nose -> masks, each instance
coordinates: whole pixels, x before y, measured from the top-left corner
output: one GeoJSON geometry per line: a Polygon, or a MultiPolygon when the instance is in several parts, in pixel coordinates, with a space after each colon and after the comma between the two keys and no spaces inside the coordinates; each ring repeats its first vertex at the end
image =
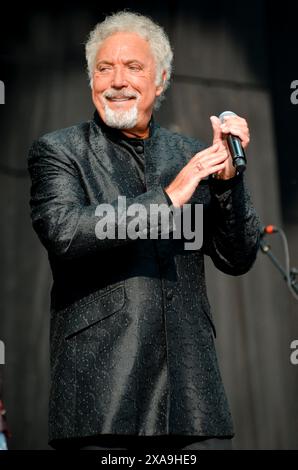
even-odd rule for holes
{"type": "Polygon", "coordinates": [[[128,84],[125,77],[125,72],[122,67],[115,67],[111,85],[114,88],[122,88],[128,86],[128,84]]]}

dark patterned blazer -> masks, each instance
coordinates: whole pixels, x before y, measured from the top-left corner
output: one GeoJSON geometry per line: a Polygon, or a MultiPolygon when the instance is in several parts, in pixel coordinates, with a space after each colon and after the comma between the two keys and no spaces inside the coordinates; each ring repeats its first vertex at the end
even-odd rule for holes
{"type": "Polygon", "coordinates": [[[237,176],[227,181],[205,180],[199,184],[190,202],[204,204],[204,243],[200,249],[186,251],[183,239],[98,239],[95,234],[95,226],[99,219],[95,214],[98,203],[111,203],[119,219],[107,222],[107,231],[111,233],[123,223],[125,211],[118,203],[118,195],[127,196],[127,203],[142,203],[148,210],[150,204],[170,204],[164,190],[195,153],[203,149],[202,143],[160,127],[152,119],[149,139],[128,139],[118,130],[108,128],[95,113],[94,120],[48,134],[33,143],[29,157],[29,169],[32,181],[30,205],[33,226],[47,250],[53,277],[51,296],[51,383],[49,417],[49,439],[51,443],[60,439],[107,434],[120,435],[154,435],[233,436],[233,426],[218,366],[214,344],[215,329],[206,292],[203,254],[209,255],[220,270],[233,276],[247,273],[255,260],[258,248],[260,227],[242,176],[237,176]],[[145,161],[144,183],[137,172],[132,157],[133,152],[142,153],[145,161]]]}

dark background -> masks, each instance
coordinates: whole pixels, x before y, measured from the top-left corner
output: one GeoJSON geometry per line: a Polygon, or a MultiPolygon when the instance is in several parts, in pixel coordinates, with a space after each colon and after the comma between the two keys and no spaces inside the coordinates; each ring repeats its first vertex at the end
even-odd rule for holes
{"type": "MultiPolygon", "coordinates": [[[[26,9],[11,3],[2,15],[0,35],[0,79],[5,82],[6,104],[0,106],[1,256],[0,287],[1,291],[0,336],[6,347],[6,365],[0,367],[3,380],[2,391],[13,436],[9,443],[11,449],[47,449],[47,437],[49,291],[51,286],[51,278],[46,254],[32,229],[29,214],[29,197],[30,183],[26,167],[28,148],[34,139],[47,132],[91,118],[93,111],[84,55],[84,43],[90,30],[109,13],[126,8],[149,15],[165,27],[174,48],[174,73],[167,97],[156,117],[160,124],[210,143],[212,136],[209,116],[230,109],[248,119],[252,138],[248,154],[249,163],[246,178],[256,207],[263,224],[273,223],[284,228],[288,237],[293,266],[298,264],[297,238],[298,234],[298,169],[297,142],[298,106],[291,103],[291,82],[298,79],[297,60],[297,7],[287,1],[279,5],[264,1],[237,2],[233,1],[217,2],[177,0],[161,3],[148,2],[54,3],[47,2],[37,5],[26,3],[26,9]]],[[[216,345],[236,428],[235,447],[257,449],[298,449],[298,367],[290,363],[290,342],[298,338],[298,318],[297,303],[290,295],[283,280],[267,259],[260,253],[253,269],[246,275],[235,278],[220,273],[207,260],[208,291],[218,331],[216,345]]],[[[272,247],[281,259],[283,255],[278,237],[272,238],[272,247]]]]}

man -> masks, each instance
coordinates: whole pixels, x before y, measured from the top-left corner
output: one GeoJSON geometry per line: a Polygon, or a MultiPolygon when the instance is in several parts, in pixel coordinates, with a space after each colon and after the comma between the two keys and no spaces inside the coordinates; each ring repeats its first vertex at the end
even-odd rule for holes
{"type": "MultiPolygon", "coordinates": [[[[214,133],[213,146],[206,148],[199,142],[159,127],[152,118],[153,109],[158,106],[170,79],[172,52],[165,32],[147,17],[127,12],[120,12],[108,17],[92,31],[85,47],[93,99],[96,110],[93,120],[46,135],[34,143],[30,151],[29,168],[32,180],[31,209],[33,225],[48,253],[54,281],[51,296],[51,385],[49,418],[50,444],[57,448],[113,448],[127,448],[134,444],[152,448],[159,446],[182,448],[227,448],[233,433],[232,421],[218,368],[213,337],[215,330],[206,293],[203,254],[209,255],[217,267],[225,273],[237,275],[247,272],[254,262],[258,248],[259,224],[241,175],[237,175],[223,137],[230,132],[239,137],[244,148],[249,144],[249,133],[246,121],[237,116],[227,118],[222,125],[217,117],[211,118],[214,133]],[[163,239],[160,218],[153,227],[147,215],[153,204],[169,208],[172,214],[187,204],[204,204],[204,237],[202,246],[193,250],[185,250],[184,237],[163,239]],[[132,222],[130,209],[134,203],[144,210],[138,224],[142,227],[139,238],[128,237],[127,219],[132,222]],[[103,218],[101,208],[108,205],[114,210],[103,218]],[[97,228],[103,219],[105,223],[105,234],[97,228]],[[125,197],[125,206],[118,196],[125,197]],[[159,236],[150,238],[151,231],[159,236]]],[[[168,229],[173,233],[173,219],[168,229]]]]}

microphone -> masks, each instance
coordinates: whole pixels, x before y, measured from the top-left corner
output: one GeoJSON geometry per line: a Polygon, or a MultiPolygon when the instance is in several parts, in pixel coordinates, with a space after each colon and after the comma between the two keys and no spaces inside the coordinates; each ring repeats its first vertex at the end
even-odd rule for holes
{"type": "MultiPolygon", "coordinates": [[[[246,168],[246,158],[244,150],[242,147],[240,138],[231,134],[227,134],[226,138],[231,156],[232,157],[233,165],[239,174],[243,172],[246,168]]],[[[238,116],[234,112],[230,111],[224,111],[218,116],[222,124],[224,123],[224,118],[227,116],[238,116]]]]}
{"type": "Polygon", "coordinates": [[[262,226],[261,233],[261,237],[263,237],[268,234],[270,235],[279,231],[278,227],[277,227],[273,225],[268,225],[263,227],[262,226]]]}

